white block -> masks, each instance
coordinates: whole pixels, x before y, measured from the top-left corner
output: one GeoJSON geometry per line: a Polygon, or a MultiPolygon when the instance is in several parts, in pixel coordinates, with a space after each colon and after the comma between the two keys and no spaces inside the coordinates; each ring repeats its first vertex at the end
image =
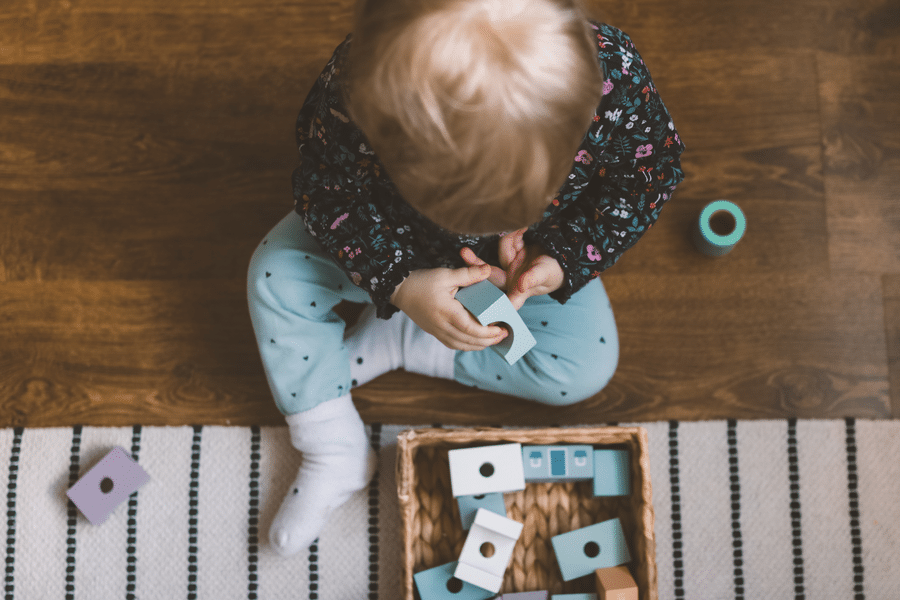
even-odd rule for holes
{"type": "Polygon", "coordinates": [[[523,463],[520,443],[504,444],[452,450],[448,451],[452,493],[454,497],[460,496],[524,490],[525,484],[523,463]]]}
{"type": "Polygon", "coordinates": [[[458,565],[454,575],[461,580],[495,593],[499,592],[505,572],[509,565],[516,542],[521,534],[524,525],[483,508],[479,508],[460,555],[458,565]],[[488,541],[494,546],[494,554],[489,557],[483,556],[481,548],[488,541]]]}

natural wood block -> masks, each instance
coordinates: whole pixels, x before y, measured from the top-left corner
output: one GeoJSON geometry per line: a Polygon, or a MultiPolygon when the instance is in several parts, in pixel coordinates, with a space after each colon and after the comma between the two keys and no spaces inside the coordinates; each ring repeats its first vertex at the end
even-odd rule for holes
{"type": "Polygon", "coordinates": [[[619,566],[595,570],[597,588],[598,600],[638,600],[638,589],[637,585],[626,566],[619,566]]]}

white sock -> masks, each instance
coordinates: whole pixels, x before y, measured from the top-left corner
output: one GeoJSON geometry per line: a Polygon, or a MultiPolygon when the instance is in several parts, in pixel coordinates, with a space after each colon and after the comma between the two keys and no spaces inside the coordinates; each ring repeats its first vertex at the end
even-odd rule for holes
{"type": "Polygon", "coordinates": [[[400,311],[387,320],[376,318],[374,305],[368,305],[362,312],[353,328],[347,332],[345,341],[350,355],[350,368],[354,386],[362,385],[383,374],[402,367],[407,371],[447,379],[454,379],[454,362],[456,351],[447,347],[431,335],[422,330],[404,313],[400,311]]]}
{"type": "Polygon", "coordinates": [[[297,476],[282,503],[270,528],[269,537],[271,545],[282,556],[290,556],[311,545],[323,530],[332,512],[369,484],[377,468],[377,456],[369,443],[362,420],[352,402],[351,395],[327,401],[310,410],[287,416],[292,445],[302,452],[302,463],[297,476]]]}
{"type": "Polygon", "coordinates": [[[374,304],[370,304],[363,309],[355,325],[345,333],[345,344],[349,352],[352,387],[362,385],[383,374],[402,367],[403,360],[402,351],[402,317],[407,316],[401,311],[388,320],[377,318],[374,304]]]}

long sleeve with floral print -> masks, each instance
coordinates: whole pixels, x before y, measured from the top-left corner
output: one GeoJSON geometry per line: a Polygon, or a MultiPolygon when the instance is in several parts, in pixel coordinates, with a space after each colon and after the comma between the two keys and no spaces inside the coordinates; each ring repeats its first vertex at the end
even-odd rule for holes
{"type": "MultiPolygon", "coordinates": [[[[562,303],[614,263],[655,223],[664,204],[670,200],[676,186],[684,177],[679,160],[684,146],[641,58],[628,35],[611,26],[590,21],[598,46],[598,60],[605,74],[604,95],[574,160],[571,173],[545,212],[542,220],[528,229],[524,242],[539,245],[560,263],[565,276],[564,285],[549,296],[562,303]]],[[[348,35],[336,50],[307,97],[297,119],[297,137],[301,162],[292,177],[296,211],[303,217],[308,230],[356,285],[369,292],[379,317],[388,318],[399,309],[390,303],[391,293],[415,269],[466,267],[459,250],[468,245],[483,261],[498,267],[498,236],[462,236],[439,227],[404,201],[370,146],[365,134],[347,117],[339,92],[341,67],[353,35],[348,35]]]]}

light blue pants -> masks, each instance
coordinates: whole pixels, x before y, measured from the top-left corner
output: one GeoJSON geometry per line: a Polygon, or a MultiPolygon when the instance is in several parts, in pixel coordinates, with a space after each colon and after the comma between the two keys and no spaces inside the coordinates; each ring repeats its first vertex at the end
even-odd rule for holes
{"type": "MultiPolygon", "coordinates": [[[[357,303],[372,303],[368,293],[355,285],[306,230],[301,217],[292,211],[271,230],[255,251],[250,263],[248,277],[249,309],[267,379],[279,410],[286,416],[305,411],[349,392],[352,384],[348,350],[343,341],[345,321],[332,310],[341,300],[357,303]]],[[[609,299],[599,278],[595,278],[563,305],[546,295],[528,298],[519,312],[538,344],[512,366],[489,347],[481,351],[456,351],[453,378],[462,384],[552,405],[570,405],[591,397],[603,389],[615,373],[619,352],[617,331],[609,299]]]]}

